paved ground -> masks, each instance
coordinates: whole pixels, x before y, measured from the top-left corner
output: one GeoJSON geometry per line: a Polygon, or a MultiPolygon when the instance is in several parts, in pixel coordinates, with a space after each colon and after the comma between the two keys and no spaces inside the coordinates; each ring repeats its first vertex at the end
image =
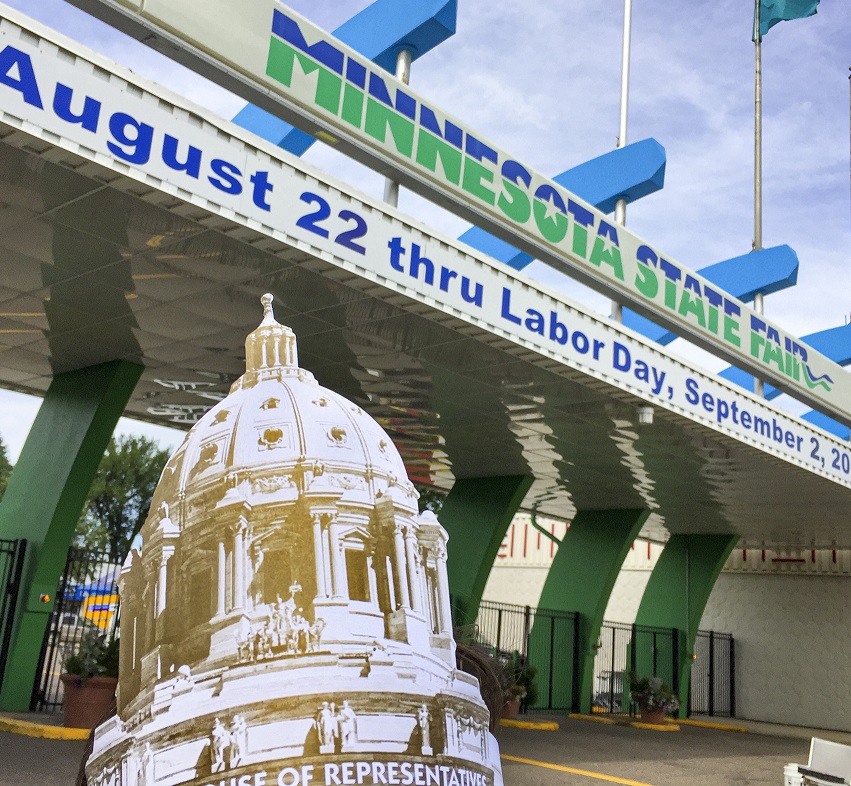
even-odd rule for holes
{"type": "MultiPolygon", "coordinates": [[[[683,726],[680,732],[669,733],[559,718],[560,730],[546,731],[500,728],[498,736],[503,757],[505,786],[591,786],[603,782],[650,786],[747,786],[751,784],[783,785],[783,766],[791,762],[806,762],[809,740],[812,734],[851,743],[851,735],[818,732],[813,730],[743,723],[753,729],[749,734],[683,726]]],[[[0,732],[0,786],[72,786],[84,747],[84,742],[43,739],[0,732]]],[[[537,720],[551,719],[536,715],[529,718],[537,720]]]]}
{"type": "MultiPolygon", "coordinates": [[[[547,763],[606,776],[608,782],[649,784],[653,786],[722,786],[756,784],[783,785],[783,766],[791,762],[806,762],[810,739],[770,736],[754,733],[739,733],[683,726],[680,732],[665,733],[561,718],[559,731],[547,732],[502,728],[498,735],[503,756],[547,763]]],[[[592,786],[604,779],[539,766],[507,759],[503,762],[505,786],[592,786]]]]}
{"type": "Polygon", "coordinates": [[[85,745],[83,741],[72,741],[41,739],[8,733],[0,733],[0,786],[70,786],[74,784],[85,745]]]}

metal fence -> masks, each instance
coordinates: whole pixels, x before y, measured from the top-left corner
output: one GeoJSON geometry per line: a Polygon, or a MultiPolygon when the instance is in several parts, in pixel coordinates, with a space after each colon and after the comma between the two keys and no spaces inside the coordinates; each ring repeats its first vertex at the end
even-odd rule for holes
{"type": "Polygon", "coordinates": [[[679,688],[678,671],[674,665],[678,663],[680,642],[678,630],[669,628],[659,628],[623,623],[603,622],[596,647],[596,651],[592,708],[597,712],[636,714],[636,709],[632,704],[629,694],[629,674],[658,677],[676,693],[679,688]]]}
{"type": "Polygon", "coordinates": [[[0,687],[1,687],[10,645],[15,612],[23,568],[27,542],[24,538],[20,540],[0,540],[0,687]]]}
{"type": "Polygon", "coordinates": [[[692,664],[689,703],[689,714],[703,714],[715,716],[735,717],[735,643],[731,634],[708,631],[698,631],[695,643],[695,658],[692,664]]]}
{"type": "Polygon", "coordinates": [[[109,555],[71,547],[57,590],[55,603],[43,641],[31,702],[31,710],[53,712],[62,708],[63,690],[59,676],[62,672],[65,659],[77,650],[84,636],[111,632],[118,606],[117,582],[120,565],[110,560],[109,555]]]}
{"type": "Polygon", "coordinates": [[[536,699],[529,706],[536,709],[570,710],[578,706],[579,634],[579,617],[576,613],[537,609],[493,602],[481,602],[476,623],[479,641],[492,647],[494,653],[510,654],[517,653],[523,664],[535,668],[536,699]]]}
{"type": "MultiPolygon", "coordinates": [[[[478,640],[490,646],[495,654],[510,655],[514,652],[526,664],[536,669],[537,700],[529,707],[533,709],[579,710],[579,614],[483,601],[480,606],[476,624],[478,640]]],[[[596,646],[592,707],[595,712],[637,714],[629,695],[629,674],[660,677],[675,692],[679,692],[679,673],[677,668],[684,639],[682,632],[677,629],[604,622],[596,646]]],[[[689,713],[735,717],[735,700],[734,641],[732,635],[698,630],[690,682],[689,713]]]]}

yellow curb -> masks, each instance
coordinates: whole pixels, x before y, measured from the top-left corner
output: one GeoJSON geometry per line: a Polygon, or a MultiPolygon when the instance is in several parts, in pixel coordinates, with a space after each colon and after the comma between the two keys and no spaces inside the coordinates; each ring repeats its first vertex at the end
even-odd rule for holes
{"type": "Polygon", "coordinates": [[[622,724],[636,728],[666,732],[673,732],[680,731],[680,726],[676,723],[670,722],[663,724],[655,724],[645,723],[638,721],[633,721],[622,724]]]}
{"type": "Polygon", "coordinates": [[[560,728],[558,722],[552,721],[548,722],[542,721],[538,722],[534,721],[526,721],[511,719],[500,719],[499,724],[501,726],[524,729],[535,730],[557,731],[560,728]]]}
{"type": "Polygon", "coordinates": [[[568,714],[568,718],[588,721],[612,725],[617,725],[622,722],[615,718],[610,716],[596,715],[590,715],[575,713],[568,714]]]}
{"type": "Polygon", "coordinates": [[[38,738],[68,740],[85,740],[90,736],[91,730],[82,728],[74,728],[45,724],[41,724],[0,716],[0,731],[38,738]]]}
{"type": "Polygon", "coordinates": [[[632,721],[625,717],[622,718],[610,716],[606,717],[597,715],[590,715],[575,713],[569,713],[568,718],[583,720],[611,725],[616,725],[651,730],[667,732],[681,730],[678,724],[672,720],[667,720],[665,724],[653,724],[643,723],[639,721],[632,721]]]}
{"type": "Polygon", "coordinates": [[[715,729],[719,730],[744,733],[748,733],[749,729],[746,727],[734,726],[710,722],[693,720],[679,720],[678,723],[697,727],[715,729]]]}

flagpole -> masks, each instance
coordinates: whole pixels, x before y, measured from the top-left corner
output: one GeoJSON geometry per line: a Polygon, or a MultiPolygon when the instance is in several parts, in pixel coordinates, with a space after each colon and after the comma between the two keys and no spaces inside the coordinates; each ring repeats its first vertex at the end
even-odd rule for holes
{"type": "MultiPolygon", "coordinates": [[[[405,85],[409,84],[412,58],[412,52],[408,49],[401,49],[397,55],[395,76],[405,85]]],[[[399,183],[389,178],[385,178],[384,201],[394,207],[398,207],[399,189],[399,183]]]]}
{"type": "MultiPolygon", "coordinates": [[[[762,249],[762,118],[762,93],[760,13],[761,0],[755,0],[754,27],[755,59],[755,72],[754,131],[754,227],[753,246],[752,250],[757,251],[762,249]]],[[[763,314],[763,295],[760,291],[754,295],[754,309],[757,314],[763,314]]],[[[759,396],[764,396],[764,385],[763,381],[754,377],[754,393],[759,396]]]]}
{"type": "MultiPolygon", "coordinates": [[[[624,148],[627,143],[627,134],[629,78],[631,32],[632,0],[624,0],[624,11],[623,34],[621,82],[619,131],[616,148],[624,148]]],[[[626,199],[618,199],[615,205],[615,223],[621,226],[625,226],[626,214],[626,199]]],[[[612,318],[618,322],[622,322],[622,304],[613,300],[611,304],[612,318]]]]}

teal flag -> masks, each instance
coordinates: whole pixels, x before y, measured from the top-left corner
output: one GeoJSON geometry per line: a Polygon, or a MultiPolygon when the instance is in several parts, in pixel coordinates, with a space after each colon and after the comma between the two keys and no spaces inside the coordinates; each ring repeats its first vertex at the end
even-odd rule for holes
{"type": "Polygon", "coordinates": [[[770,28],[780,22],[803,18],[816,14],[819,0],[759,0],[760,13],[759,28],[760,38],[764,37],[770,28]]]}

